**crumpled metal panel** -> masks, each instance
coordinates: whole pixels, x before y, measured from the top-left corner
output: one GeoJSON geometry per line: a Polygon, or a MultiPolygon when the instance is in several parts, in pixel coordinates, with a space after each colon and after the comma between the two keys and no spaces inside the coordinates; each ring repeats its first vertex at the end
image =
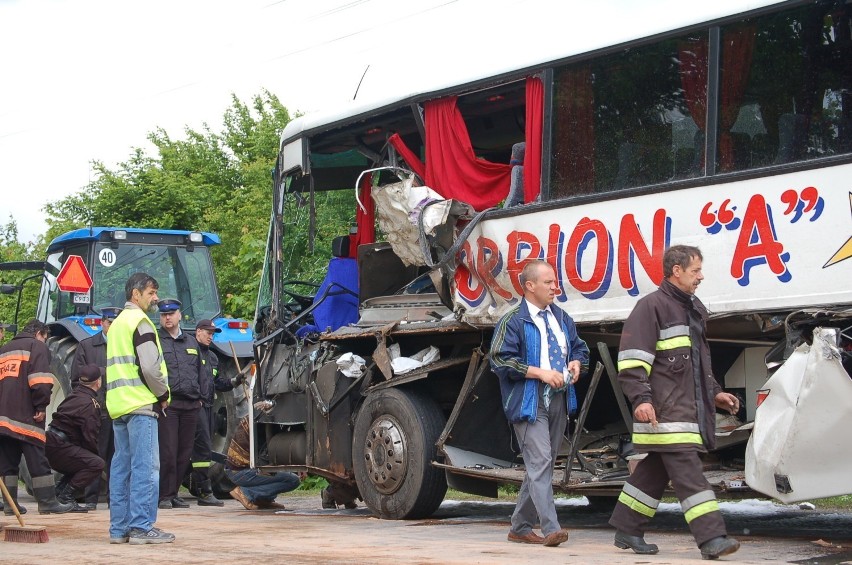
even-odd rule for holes
{"type": "Polygon", "coordinates": [[[852,380],[842,366],[840,352],[835,345],[837,330],[832,328],[816,328],[812,345],[802,344],[766,383],[763,388],[770,391],[756,411],[753,433],[749,440],[746,453],[746,481],[751,488],[787,503],[852,493],[852,409],[852,380]]]}

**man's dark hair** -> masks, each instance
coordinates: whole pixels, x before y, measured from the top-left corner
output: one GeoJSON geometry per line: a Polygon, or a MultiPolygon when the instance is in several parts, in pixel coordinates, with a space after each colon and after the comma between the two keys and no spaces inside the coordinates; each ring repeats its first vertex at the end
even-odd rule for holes
{"type": "Polygon", "coordinates": [[[158,281],[146,273],[138,272],[129,277],[125,285],[125,290],[126,300],[131,300],[132,296],[132,292],[135,288],[140,291],[140,293],[145,291],[150,286],[156,290],[159,286],[158,281]]]}
{"type": "Polygon", "coordinates": [[[541,265],[553,268],[548,262],[540,259],[536,259],[526,263],[519,277],[520,284],[524,289],[526,281],[536,281],[538,276],[538,270],[541,265]]]}
{"type": "Polygon", "coordinates": [[[663,274],[665,278],[673,276],[673,266],[679,265],[685,270],[695,257],[703,262],[703,257],[699,249],[693,246],[677,245],[668,248],[664,253],[663,262],[663,274]]]}
{"type": "Polygon", "coordinates": [[[22,333],[30,334],[34,336],[38,334],[43,334],[49,337],[50,333],[49,327],[44,323],[36,319],[32,319],[27,322],[22,331],[22,333]]]}

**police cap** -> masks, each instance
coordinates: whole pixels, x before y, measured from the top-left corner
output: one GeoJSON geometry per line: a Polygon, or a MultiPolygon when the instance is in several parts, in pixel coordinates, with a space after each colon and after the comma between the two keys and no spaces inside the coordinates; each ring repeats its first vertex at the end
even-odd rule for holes
{"type": "Polygon", "coordinates": [[[175,311],[180,310],[182,305],[180,301],[176,299],[165,299],[158,302],[158,309],[161,314],[167,314],[175,311]]]}
{"type": "Polygon", "coordinates": [[[101,315],[102,319],[111,320],[115,319],[121,312],[123,308],[113,307],[102,307],[101,310],[101,315]]]}

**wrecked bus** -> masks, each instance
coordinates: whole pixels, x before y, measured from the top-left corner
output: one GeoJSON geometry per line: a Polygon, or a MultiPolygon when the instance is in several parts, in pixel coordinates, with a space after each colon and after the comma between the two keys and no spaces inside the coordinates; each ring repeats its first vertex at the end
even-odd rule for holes
{"type": "Polygon", "coordinates": [[[852,79],[852,6],[847,2],[718,2],[679,13],[641,5],[596,3],[595,10],[617,16],[606,22],[572,13],[552,14],[562,29],[552,49],[530,48],[528,57],[479,57],[472,66],[459,54],[449,75],[429,80],[409,71],[403,80],[381,80],[383,96],[337,112],[299,117],[284,129],[276,169],[268,250],[258,300],[254,349],[257,373],[252,383],[252,464],[262,470],[303,470],[329,479],[328,503],[349,504],[360,498],[380,518],[426,517],[440,505],[447,488],[496,497],[498,484],[519,484],[524,474],[516,439],[501,410],[497,379],[490,372],[487,352],[495,322],[520,298],[519,274],[526,260],[541,258],[555,266],[561,292],[556,302],[573,316],[593,354],[592,371],[577,384],[581,410],[568,427],[554,478],[554,489],[598,501],[618,493],[628,472],[632,410],[613,382],[621,326],[638,298],[654,290],[662,279],[661,255],[670,244],[692,244],[703,249],[705,279],[698,294],[712,313],[708,328],[714,373],[724,388],[742,397],[740,414],[717,416],[717,449],[705,457],[705,472],[720,497],[754,496],[755,491],[789,500],[852,492],[849,464],[849,356],[852,309],[852,79]],[[288,237],[293,215],[307,216],[304,239],[333,248],[325,280],[308,284],[287,279],[288,237]],[[335,190],[349,191],[354,220],[350,233],[324,234],[322,203],[335,190]],[[810,418],[797,418],[808,402],[810,418]],[[812,444],[797,452],[804,436],[812,444]]]}

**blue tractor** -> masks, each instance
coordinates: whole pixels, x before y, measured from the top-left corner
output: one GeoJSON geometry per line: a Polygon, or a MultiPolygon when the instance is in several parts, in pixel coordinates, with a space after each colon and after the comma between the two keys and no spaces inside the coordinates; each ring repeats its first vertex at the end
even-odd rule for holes
{"type": "MultiPolygon", "coordinates": [[[[54,239],[48,247],[46,262],[24,262],[0,264],[0,270],[41,271],[24,278],[19,285],[2,285],[5,292],[18,291],[19,297],[28,282],[41,279],[36,317],[50,326],[51,334],[48,343],[51,354],[52,371],[56,379],[48,416],[70,392],[70,372],[78,343],[100,331],[100,314],[103,307],[123,307],[125,300],[124,284],[132,273],[147,272],[159,282],[159,298],[176,298],[181,301],[183,318],[181,324],[183,331],[194,332],[197,321],[207,318],[223,331],[215,334],[212,346],[219,357],[219,373],[232,376],[253,362],[252,344],[253,332],[248,321],[223,317],[209,248],[220,243],[219,236],[210,233],[175,230],[93,227],[71,231],[54,239]]],[[[214,407],[216,416],[213,443],[214,451],[224,452],[235,426],[248,411],[243,387],[238,387],[231,393],[218,393],[214,407]]],[[[18,329],[30,317],[16,312],[18,329]]],[[[155,324],[160,323],[157,315],[151,317],[155,324]]]]}

